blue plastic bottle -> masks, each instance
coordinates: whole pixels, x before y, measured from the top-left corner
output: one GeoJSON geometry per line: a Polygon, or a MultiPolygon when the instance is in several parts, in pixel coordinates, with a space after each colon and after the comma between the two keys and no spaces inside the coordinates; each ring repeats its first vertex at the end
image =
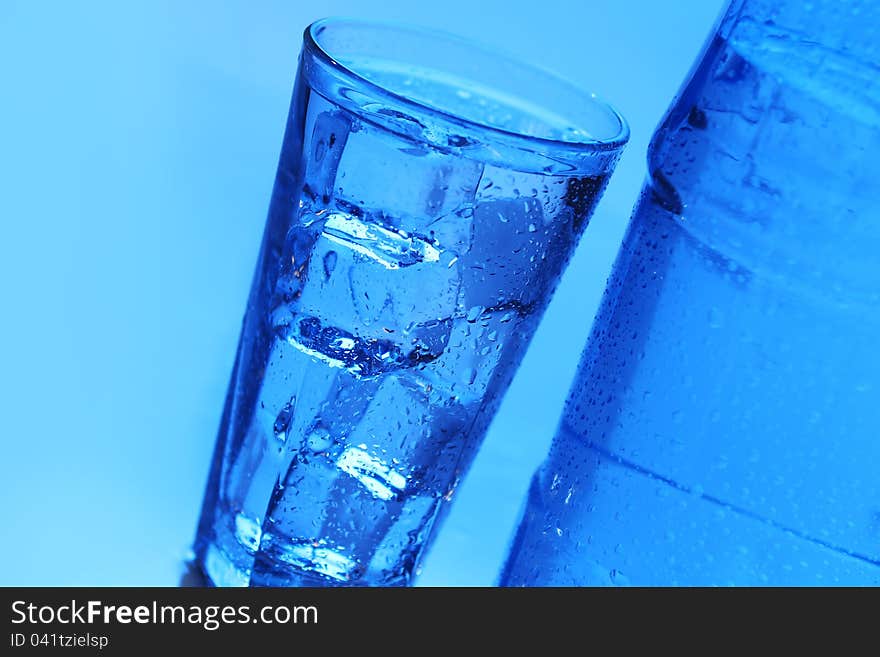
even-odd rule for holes
{"type": "Polygon", "coordinates": [[[731,3],[691,75],[657,131],[649,150],[649,180],[630,223],[549,457],[535,476],[501,585],[880,585],[880,138],[880,2],[744,0],[731,3]]]}

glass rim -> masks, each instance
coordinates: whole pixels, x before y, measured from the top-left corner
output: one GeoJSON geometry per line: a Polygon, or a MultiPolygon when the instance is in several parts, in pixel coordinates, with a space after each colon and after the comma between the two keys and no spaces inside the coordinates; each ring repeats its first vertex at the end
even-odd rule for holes
{"type": "Polygon", "coordinates": [[[425,112],[462,127],[486,133],[500,140],[513,142],[530,151],[535,151],[535,146],[551,151],[566,151],[570,153],[591,153],[620,151],[629,140],[630,132],[627,121],[615,107],[596,94],[585,90],[552,71],[510,55],[502,51],[444,31],[393,21],[383,21],[349,18],[329,17],[314,21],[304,29],[303,50],[322,64],[381,98],[387,98],[395,104],[425,112]],[[617,130],[613,136],[606,138],[592,137],[588,139],[566,140],[530,135],[522,131],[509,130],[438,108],[398,93],[366,77],[353,68],[343,64],[320,43],[319,33],[322,29],[339,25],[361,29],[379,28],[405,32],[429,39],[444,41],[461,48],[476,51],[516,67],[536,73],[572,90],[588,102],[608,113],[617,122],[617,130]]]}

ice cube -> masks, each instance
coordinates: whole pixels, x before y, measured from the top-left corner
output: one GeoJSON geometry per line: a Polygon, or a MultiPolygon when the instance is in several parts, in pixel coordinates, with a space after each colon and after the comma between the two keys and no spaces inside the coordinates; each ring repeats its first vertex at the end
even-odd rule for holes
{"type": "Polygon", "coordinates": [[[326,110],[317,114],[313,121],[308,116],[307,125],[312,125],[311,133],[304,146],[304,167],[302,197],[304,204],[314,209],[327,205],[333,197],[339,167],[351,131],[358,129],[351,114],[338,110],[326,110]]]}
{"type": "Polygon", "coordinates": [[[409,585],[415,569],[420,549],[429,535],[444,498],[437,496],[425,495],[408,498],[406,506],[402,509],[399,516],[388,526],[369,563],[367,575],[391,586],[409,585]]]}
{"type": "MultiPolygon", "coordinates": [[[[367,376],[428,361],[437,356],[445,346],[451,319],[457,312],[460,283],[457,254],[446,249],[437,241],[347,213],[320,211],[308,229],[300,229],[290,242],[297,245],[311,241],[311,250],[300,265],[292,264],[284,274],[291,282],[277,286],[285,292],[271,319],[275,328],[293,346],[333,367],[343,368],[360,375],[367,376]]],[[[291,256],[291,262],[299,263],[297,256],[291,256]]]]}
{"type": "Polygon", "coordinates": [[[450,318],[456,313],[460,283],[458,254],[424,236],[393,231],[377,227],[371,249],[381,267],[356,265],[350,271],[351,293],[360,320],[366,326],[372,326],[388,332],[397,332],[411,325],[427,324],[450,318]],[[409,255],[406,259],[398,259],[391,268],[381,260],[381,254],[392,253],[399,250],[409,255]]]}
{"type": "MultiPolygon", "coordinates": [[[[459,404],[436,394],[422,382],[414,382],[408,370],[364,382],[349,377],[350,385],[338,385],[321,407],[317,440],[307,435],[282,484],[278,486],[262,532],[260,550],[271,560],[292,564],[297,568],[341,580],[357,579],[376,556],[377,546],[385,545],[393,527],[395,544],[410,532],[420,533],[429,525],[440,497],[447,493],[458,475],[468,418],[459,404]],[[311,452],[309,446],[317,444],[321,451],[311,452]]],[[[378,555],[381,568],[396,568],[397,560],[387,555],[378,555]]]]}
{"type": "Polygon", "coordinates": [[[248,421],[246,432],[226,479],[226,495],[244,514],[258,524],[265,518],[279,478],[283,480],[291,461],[298,452],[309,428],[314,425],[327,399],[341,385],[337,380],[340,373],[300,353],[281,340],[275,340],[265,367],[253,415],[248,421]]]}
{"type": "Polygon", "coordinates": [[[281,338],[274,340],[261,382],[256,413],[260,431],[274,451],[281,453],[284,444],[296,443],[316,413],[316,408],[336,385],[338,372],[316,364],[312,359],[305,357],[281,338]]]}
{"type": "MultiPolygon", "coordinates": [[[[452,477],[448,476],[450,465],[455,463],[463,442],[469,418],[467,411],[458,400],[433,387],[414,371],[405,371],[382,379],[363,416],[347,437],[347,443],[359,450],[357,462],[363,466],[369,462],[372,467],[361,469],[375,481],[382,484],[386,492],[396,496],[438,491],[438,487],[444,489],[452,477]]],[[[356,461],[353,454],[344,463],[350,466],[356,461]]],[[[379,486],[373,485],[371,489],[375,493],[379,486]]]]}
{"type": "Polygon", "coordinates": [[[337,480],[341,474],[335,466],[335,458],[328,453],[308,456],[299,456],[293,461],[286,475],[276,488],[263,526],[259,550],[268,562],[281,562],[303,570],[331,576],[354,572],[355,561],[334,556],[345,554],[336,537],[346,538],[343,532],[326,531],[326,523],[336,512],[334,505],[334,492],[338,487],[337,480]],[[341,569],[333,567],[333,563],[348,566],[341,569]]]}
{"type": "Polygon", "coordinates": [[[458,209],[473,204],[475,192],[482,173],[482,165],[476,161],[457,157],[427,148],[416,148],[412,142],[365,127],[350,137],[341,157],[337,195],[347,203],[362,208],[381,209],[387,216],[395,218],[395,226],[411,232],[424,230],[426,225],[438,217],[454,213],[458,209]]]}
{"type": "Polygon", "coordinates": [[[536,283],[540,280],[540,269],[546,256],[546,246],[549,229],[544,226],[542,207],[536,198],[506,198],[481,201],[474,211],[474,233],[470,250],[461,256],[462,281],[465,307],[470,308],[476,306],[493,307],[510,302],[516,302],[527,307],[545,293],[536,283]]]}
{"type": "Polygon", "coordinates": [[[478,405],[488,392],[492,383],[497,377],[499,366],[505,370],[512,369],[508,365],[517,360],[525,340],[521,324],[522,318],[519,308],[515,306],[488,308],[477,306],[466,317],[454,320],[446,350],[442,355],[428,366],[420,369],[417,374],[425,384],[431,386],[436,395],[443,395],[467,406],[478,405]]]}
{"type": "Polygon", "coordinates": [[[475,204],[493,200],[534,198],[543,210],[542,217],[545,224],[550,224],[563,209],[568,186],[572,178],[568,176],[546,176],[512,170],[489,165],[484,168],[484,172],[477,191],[475,204]]]}
{"type": "MultiPolygon", "coordinates": [[[[261,548],[273,558],[288,561],[289,553],[278,553],[285,545],[325,540],[340,535],[338,531],[325,531],[324,525],[328,522],[328,514],[333,515],[336,496],[340,487],[339,478],[351,479],[336,466],[347,446],[346,438],[361,419],[376,390],[376,379],[360,379],[327,367],[321,361],[310,361],[310,365],[303,367],[305,380],[314,379],[317,386],[303,385],[298,392],[295,411],[291,421],[285,463],[268,505],[261,548]],[[335,374],[323,378],[333,381],[331,385],[322,385],[322,371],[335,374]]],[[[312,555],[318,562],[324,560],[320,552],[312,555]]]]}
{"type": "Polygon", "coordinates": [[[519,306],[524,312],[545,301],[571,248],[575,235],[576,216],[570,202],[571,191],[566,178],[553,178],[503,170],[487,166],[479,189],[473,216],[473,230],[470,249],[461,255],[462,285],[465,308],[479,306],[494,308],[510,305],[519,306]]]}

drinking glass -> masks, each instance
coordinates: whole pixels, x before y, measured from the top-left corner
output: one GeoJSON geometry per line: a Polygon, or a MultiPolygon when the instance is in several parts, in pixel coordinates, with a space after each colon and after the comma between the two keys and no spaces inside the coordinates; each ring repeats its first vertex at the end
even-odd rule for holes
{"type": "Polygon", "coordinates": [[[424,548],[474,454],[558,280],[628,138],[626,123],[609,105],[548,74],[453,37],[419,29],[347,20],[322,20],[306,30],[268,218],[215,451],[196,542],[196,563],[215,585],[404,585],[410,583],[424,548]]]}

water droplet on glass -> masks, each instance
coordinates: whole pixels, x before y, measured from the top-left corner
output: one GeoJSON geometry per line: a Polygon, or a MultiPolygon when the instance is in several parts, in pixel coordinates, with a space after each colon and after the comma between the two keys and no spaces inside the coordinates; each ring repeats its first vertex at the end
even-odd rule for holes
{"type": "Polygon", "coordinates": [[[478,305],[472,307],[468,312],[466,318],[468,322],[473,323],[477,321],[484,310],[483,306],[478,305]]]}

